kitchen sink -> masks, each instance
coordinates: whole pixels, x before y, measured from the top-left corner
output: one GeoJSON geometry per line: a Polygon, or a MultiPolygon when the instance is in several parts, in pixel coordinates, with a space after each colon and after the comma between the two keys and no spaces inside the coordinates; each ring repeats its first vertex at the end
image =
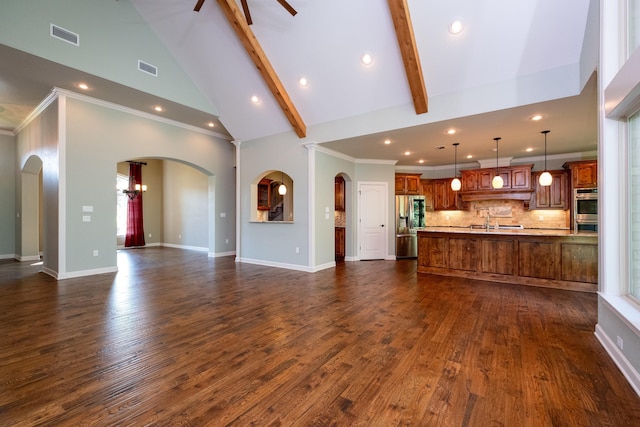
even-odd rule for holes
{"type": "MultiPolygon", "coordinates": [[[[524,229],[524,226],[520,224],[512,225],[501,225],[499,224],[497,229],[500,230],[511,230],[524,229]]],[[[482,224],[471,224],[469,228],[473,230],[476,229],[480,230],[482,229],[486,229],[486,226],[482,224]]],[[[492,224],[489,228],[489,230],[495,230],[495,224],[492,224]]]]}

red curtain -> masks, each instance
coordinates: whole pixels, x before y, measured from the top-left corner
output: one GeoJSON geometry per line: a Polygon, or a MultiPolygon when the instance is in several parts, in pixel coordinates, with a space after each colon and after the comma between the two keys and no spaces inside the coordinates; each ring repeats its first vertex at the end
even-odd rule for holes
{"type": "MultiPolygon", "coordinates": [[[[127,230],[125,238],[125,247],[145,246],[143,223],[143,207],[142,190],[133,198],[129,198],[128,204],[127,221],[127,230]]],[[[131,191],[135,190],[135,185],[139,184],[142,189],[142,164],[133,162],[130,163],[129,184],[129,190],[131,191]]]]}

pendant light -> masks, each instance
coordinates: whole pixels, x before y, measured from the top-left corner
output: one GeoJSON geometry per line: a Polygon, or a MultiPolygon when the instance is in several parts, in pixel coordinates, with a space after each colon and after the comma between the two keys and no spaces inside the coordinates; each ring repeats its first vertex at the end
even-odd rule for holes
{"type": "Polygon", "coordinates": [[[502,188],[504,183],[502,178],[499,174],[498,167],[498,143],[501,138],[499,137],[493,138],[496,142],[496,174],[493,179],[492,182],[492,186],[494,189],[498,189],[502,188]]]}
{"type": "Polygon", "coordinates": [[[281,171],[282,175],[282,180],[280,185],[278,188],[278,193],[283,196],[286,195],[287,191],[287,189],[284,183],[284,176],[283,171],[281,171]]]}
{"type": "Polygon", "coordinates": [[[459,144],[460,143],[453,143],[454,148],[455,147],[454,168],[454,177],[452,181],[451,182],[451,189],[454,191],[459,191],[461,188],[461,182],[459,178],[458,180],[457,173],[457,148],[459,144]]]}
{"type": "Polygon", "coordinates": [[[551,175],[547,170],[547,134],[551,131],[547,130],[545,130],[540,133],[544,134],[545,143],[544,166],[544,171],[539,177],[539,184],[542,186],[550,186],[552,183],[553,179],[551,175]]]}

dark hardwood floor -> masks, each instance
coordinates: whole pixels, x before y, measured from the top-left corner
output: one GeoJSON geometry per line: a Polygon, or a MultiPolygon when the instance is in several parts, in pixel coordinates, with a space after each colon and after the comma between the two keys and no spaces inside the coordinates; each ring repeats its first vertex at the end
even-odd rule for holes
{"type": "Polygon", "coordinates": [[[230,425],[289,426],[640,426],[640,400],[594,337],[597,307],[594,294],[422,275],[417,275],[415,260],[346,263],[336,268],[310,274],[233,262],[233,257],[212,259],[202,253],[166,248],[151,248],[119,252],[119,273],[58,281],[38,272],[39,267],[12,261],[0,261],[0,426],[230,425]]]}

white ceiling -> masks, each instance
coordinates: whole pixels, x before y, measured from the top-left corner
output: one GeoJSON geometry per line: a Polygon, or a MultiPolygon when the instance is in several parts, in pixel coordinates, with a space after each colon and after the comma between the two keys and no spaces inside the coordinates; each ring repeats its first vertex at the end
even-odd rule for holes
{"type": "MultiPolygon", "coordinates": [[[[397,160],[399,165],[412,166],[423,158],[425,167],[452,163],[451,143],[460,141],[459,158],[469,153],[480,159],[493,156],[493,137],[501,136],[500,156],[521,157],[541,155],[544,141],[540,131],[549,128],[549,154],[593,151],[597,147],[595,78],[591,79],[581,95],[578,73],[557,96],[545,87],[528,87],[529,92],[540,92],[540,102],[530,103],[531,95],[504,102],[517,108],[495,108],[502,96],[513,96],[513,92],[495,90],[487,100],[487,109],[475,108],[478,113],[457,117],[439,110],[445,99],[459,99],[459,94],[494,87],[519,87],[527,81],[540,82],[534,77],[580,64],[589,16],[589,0],[488,1],[458,0],[444,2],[408,0],[428,96],[431,101],[429,112],[416,117],[386,0],[288,0],[299,13],[293,17],[275,0],[248,0],[253,20],[252,29],[308,128],[308,136],[300,142],[312,141],[354,158],[397,160]],[[463,19],[465,30],[454,37],[446,29],[454,18],[463,19]],[[374,64],[364,67],[359,60],[366,51],[374,56],[374,64]],[[533,123],[526,119],[535,112],[545,115],[544,121],[533,123]],[[400,112],[408,117],[402,120],[380,119],[400,112]],[[443,132],[450,126],[460,130],[453,138],[443,132]],[[303,75],[311,82],[305,89],[297,83],[303,75]],[[381,142],[388,137],[393,142],[388,147],[381,142]],[[434,149],[439,145],[448,147],[444,150],[434,149]],[[523,151],[530,146],[534,152],[523,151]]],[[[129,0],[220,113],[218,133],[243,142],[292,132],[291,126],[214,0],[206,0],[200,12],[193,12],[197,0],[129,0]],[[260,105],[251,104],[250,96],[259,95],[260,105]]],[[[0,64],[0,81],[13,81],[13,89],[0,93],[0,108],[19,104],[17,97],[28,97],[34,107],[53,86],[67,87],[74,71],[48,62],[46,67],[31,65],[25,74],[3,60],[0,64]],[[59,73],[44,73],[48,68],[57,69],[59,73]]],[[[91,95],[136,108],[136,102],[149,95],[139,92],[127,97],[128,90],[103,80],[104,90],[99,87],[91,95]]],[[[174,119],[201,126],[204,113],[176,105],[174,119]]],[[[24,56],[21,61],[42,61],[0,45],[0,55],[24,56]]],[[[14,128],[29,111],[15,111],[14,128]]]]}

